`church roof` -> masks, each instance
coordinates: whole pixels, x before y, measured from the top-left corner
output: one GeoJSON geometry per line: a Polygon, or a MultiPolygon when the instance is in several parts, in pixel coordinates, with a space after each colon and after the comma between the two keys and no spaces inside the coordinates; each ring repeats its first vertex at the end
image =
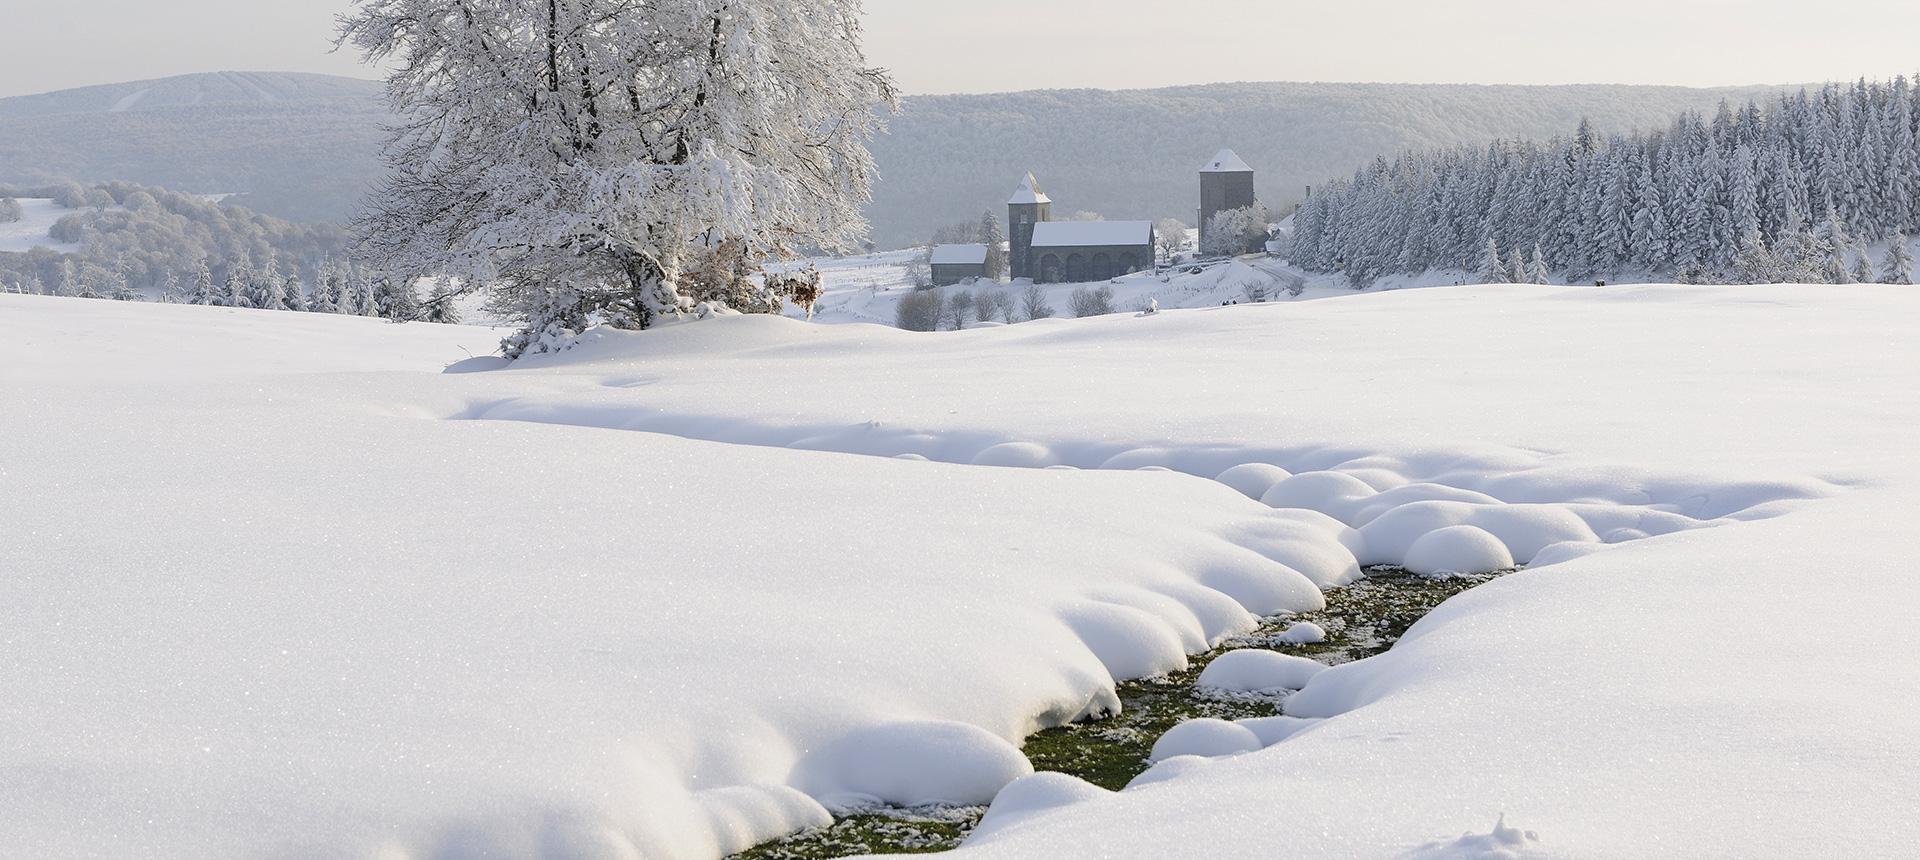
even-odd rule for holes
{"type": "Polygon", "coordinates": [[[1153,229],[1151,221],[1053,221],[1036,224],[1031,241],[1031,248],[1044,248],[1152,245],[1153,229]]]}
{"type": "Polygon", "coordinates": [[[1201,169],[1201,173],[1252,173],[1254,169],[1230,149],[1222,149],[1205,165],[1201,169]]]}
{"type": "Polygon", "coordinates": [[[930,263],[938,265],[983,265],[987,260],[988,248],[983,244],[947,244],[934,247],[931,254],[930,263]]]}
{"type": "Polygon", "coordinates": [[[1052,202],[1045,192],[1040,188],[1034,175],[1029,171],[1009,200],[1009,205],[1022,205],[1048,203],[1052,202]]]}

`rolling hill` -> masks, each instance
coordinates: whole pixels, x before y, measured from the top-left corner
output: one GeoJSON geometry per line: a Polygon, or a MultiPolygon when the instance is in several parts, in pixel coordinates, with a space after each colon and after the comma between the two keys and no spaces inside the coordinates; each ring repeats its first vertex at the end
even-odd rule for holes
{"type": "MultiPolygon", "coordinates": [[[[896,248],[923,241],[936,226],[999,210],[1011,186],[1028,169],[1037,173],[1063,215],[1082,209],[1115,218],[1178,217],[1193,221],[1196,165],[1222,146],[1232,146],[1258,170],[1262,197],[1278,207],[1297,201],[1306,186],[1348,173],[1376,155],[1450,144],[1479,144],[1497,137],[1543,137],[1566,133],[1585,115],[1604,132],[1663,125],[1678,111],[1768,95],[1771,88],[1719,89],[1599,85],[1552,87],[1358,84],[1238,83],[1137,91],[1054,91],[914,97],[873,147],[884,174],[870,211],[877,245],[896,248]]],[[[238,203],[294,221],[346,218],[381,172],[376,158],[386,114],[378,82],[317,75],[227,72],[0,99],[0,182],[127,180],[199,192],[240,192],[238,203]]]]}

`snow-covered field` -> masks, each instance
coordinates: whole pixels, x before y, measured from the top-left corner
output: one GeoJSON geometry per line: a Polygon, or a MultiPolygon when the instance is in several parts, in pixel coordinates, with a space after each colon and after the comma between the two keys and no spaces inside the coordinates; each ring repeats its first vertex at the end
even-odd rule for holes
{"type": "Polygon", "coordinates": [[[0,726],[0,843],[39,856],[720,856],[863,802],[998,802],[965,854],[1016,857],[1476,856],[1896,856],[1919,841],[1920,589],[1906,570],[1920,515],[1920,290],[1889,287],[1505,287],[1420,290],[926,334],[758,317],[724,318],[639,334],[592,331],[575,352],[500,367],[491,330],[293,314],[0,295],[0,726]],[[1534,566],[1448,602],[1385,656],[1312,674],[1287,711],[1314,724],[1260,750],[1211,760],[1176,758],[1124,793],[1026,773],[1024,734],[1110,705],[1115,679],[1162,673],[1260,616],[1310,608],[1363,564],[1472,565],[1492,553],[1534,566]]]}
{"type": "Polygon", "coordinates": [[[78,244],[59,243],[51,237],[50,230],[62,218],[75,212],[61,207],[51,199],[39,198],[22,198],[18,200],[24,217],[16,222],[0,223],[0,252],[25,252],[37,247],[43,247],[62,253],[72,253],[79,250],[78,244]]]}

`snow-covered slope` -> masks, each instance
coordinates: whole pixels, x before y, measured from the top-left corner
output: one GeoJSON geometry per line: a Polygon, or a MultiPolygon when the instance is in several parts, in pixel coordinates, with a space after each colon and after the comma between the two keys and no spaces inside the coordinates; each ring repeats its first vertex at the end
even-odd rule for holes
{"type": "Polygon", "coordinates": [[[25,252],[39,246],[64,253],[71,253],[78,250],[78,245],[58,242],[52,238],[49,232],[58,221],[74,211],[58,206],[52,199],[36,198],[23,198],[18,200],[23,216],[20,221],[0,223],[0,253],[11,252],[25,252]]]}
{"type": "Polygon", "coordinates": [[[1536,567],[1451,600],[1386,656],[1317,673],[1288,709],[1319,724],[1259,751],[1211,762],[1117,795],[1016,782],[968,853],[996,856],[1384,856],[1509,847],[1546,856],[1894,855],[1920,840],[1908,811],[1920,802],[1920,691],[1910,656],[1920,644],[1920,591],[1896,561],[1917,551],[1920,349],[1909,332],[1920,292],[1893,288],[1472,287],[923,334],[735,317],[640,334],[592,332],[576,351],[501,368],[490,358],[439,366],[492,345],[493,332],[295,315],[0,296],[0,428],[3,688],[0,782],[0,842],[51,854],[338,854],[384,844],[400,857],[471,853],[706,857],[814,820],[855,798],[979,800],[1026,770],[1013,748],[1024,731],[1103,704],[1115,678],[1160,672],[1253,615],[1310,605],[1364,562],[1405,562],[1424,537],[1470,524],[1536,567]]]}

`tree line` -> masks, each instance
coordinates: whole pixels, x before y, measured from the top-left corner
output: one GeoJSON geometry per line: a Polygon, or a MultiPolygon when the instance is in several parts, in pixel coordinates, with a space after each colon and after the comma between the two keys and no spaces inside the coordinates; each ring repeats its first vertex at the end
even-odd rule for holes
{"type": "Polygon", "coordinates": [[[1906,237],[1920,228],[1920,91],[1901,79],[1832,85],[1737,108],[1724,101],[1713,116],[1684,111],[1665,130],[1602,137],[1584,120],[1572,136],[1541,142],[1502,140],[1485,147],[1417,151],[1392,160],[1381,156],[1349,178],[1320,189],[1298,212],[1290,251],[1294,262],[1313,271],[1344,271],[1359,289],[1388,274],[1455,268],[1505,280],[1582,279],[1625,271],[1672,275],[1681,281],[1801,282],[1910,281],[1906,237]],[[1889,242],[1885,260],[1872,260],[1868,244],[1889,242]]]}

